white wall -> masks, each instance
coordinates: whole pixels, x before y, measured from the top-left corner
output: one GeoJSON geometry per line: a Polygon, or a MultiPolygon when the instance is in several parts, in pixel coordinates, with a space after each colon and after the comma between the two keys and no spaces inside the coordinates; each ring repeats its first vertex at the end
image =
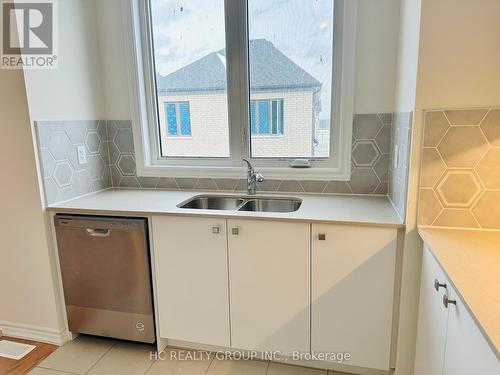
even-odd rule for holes
{"type": "Polygon", "coordinates": [[[355,100],[354,113],[366,113],[393,112],[394,106],[394,96],[398,43],[399,11],[401,0],[358,0],[357,25],[356,68],[355,100]]]}
{"type": "Polygon", "coordinates": [[[131,118],[130,111],[127,69],[122,28],[122,4],[126,2],[122,0],[94,0],[96,8],[96,16],[99,48],[101,59],[101,72],[105,111],[105,118],[116,120],[127,120],[131,118]]]}
{"type": "Polygon", "coordinates": [[[102,119],[105,114],[101,82],[101,74],[100,53],[97,40],[96,11],[94,1],[80,0],[58,0],[59,24],[58,40],[59,50],[58,68],[54,70],[27,70],[25,75],[29,106],[32,121],[41,120],[83,120],[102,119]]]}
{"type": "Polygon", "coordinates": [[[399,38],[397,52],[397,67],[394,100],[394,112],[407,112],[415,110],[416,90],[420,28],[421,0],[401,0],[399,27],[399,38]]]}
{"type": "MultiPolygon", "coordinates": [[[[496,0],[421,0],[420,39],[419,43],[417,73],[417,89],[415,93],[415,108],[412,151],[409,186],[403,276],[403,297],[401,307],[400,335],[398,343],[397,375],[409,375],[413,374],[414,344],[415,334],[412,321],[417,305],[412,303],[413,295],[418,293],[422,247],[422,243],[416,229],[416,221],[423,121],[423,115],[425,109],[485,107],[500,105],[500,20],[500,2],[496,0]]],[[[401,99],[399,107],[403,110],[410,108],[413,101],[410,87],[400,90],[401,99]]],[[[408,70],[407,78],[413,75],[413,52],[409,51],[406,56],[411,59],[405,66],[408,70]]],[[[416,13],[408,8],[408,22],[415,18],[416,13]]],[[[406,0],[410,7],[416,6],[412,0],[406,0]]],[[[407,24],[408,31],[414,27],[407,24]]]]}
{"type": "Polygon", "coordinates": [[[22,333],[25,328],[49,338],[56,338],[63,329],[63,323],[58,308],[58,299],[55,295],[53,270],[51,263],[48,228],[41,203],[32,137],[22,70],[8,70],[0,69],[0,120],[2,132],[0,139],[0,167],[4,175],[0,188],[0,205],[1,209],[0,224],[1,232],[0,265],[0,326],[6,335],[31,336],[22,333]]]}
{"type": "Polygon", "coordinates": [[[500,104],[500,0],[442,0],[438,1],[422,0],[422,25],[418,79],[417,108],[422,109],[461,107],[496,106],[500,104]]]}

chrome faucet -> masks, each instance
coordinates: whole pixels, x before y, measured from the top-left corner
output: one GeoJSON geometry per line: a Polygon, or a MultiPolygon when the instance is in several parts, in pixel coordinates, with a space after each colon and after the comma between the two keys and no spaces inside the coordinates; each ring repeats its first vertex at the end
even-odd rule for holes
{"type": "Polygon", "coordinates": [[[252,165],[247,159],[243,159],[243,161],[247,163],[247,194],[250,195],[255,195],[256,189],[256,183],[264,181],[264,179],[263,175],[259,172],[255,172],[255,171],[252,165]]]}

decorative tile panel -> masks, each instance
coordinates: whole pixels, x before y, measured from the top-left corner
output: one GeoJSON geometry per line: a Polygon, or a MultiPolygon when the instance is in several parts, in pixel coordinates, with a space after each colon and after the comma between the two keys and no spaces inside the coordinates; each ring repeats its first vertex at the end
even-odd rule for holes
{"type": "MultiPolygon", "coordinates": [[[[136,173],[136,165],[131,121],[109,121],[45,121],[36,123],[38,145],[42,175],[44,179],[46,198],[48,204],[72,198],[94,191],[112,187],[154,189],[183,190],[242,191],[246,190],[246,179],[181,178],[138,177],[136,173]],[[78,163],[77,146],[84,146],[87,153],[87,165],[78,163]]],[[[388,113],[355,115],[353,126],[352,165],[352,177],[350,181],[327,181],[267,180],[257,185],[258,192],[301,192],[331,194],[368,194],[387,195],[389,188],[389,174],[390,154],[393,133],[392,124],[393,115],[388,113]]]]}
{"type": "Polygon", "coordinates": [[[111,187],[111,180],[108,166],[109,154],[105,140],[106,125],[105,121],[37,121],[35,125],[38,147],[38,153],[44,186],[45,196],[47,204],[70,199],[95,191],[111,187]],[[87,164],[78,163],[77,147],[85,147],[87,158],[87,164]]]}
{"type": "Polygon", "coordinates": [[[500,229],[500,148],[496,148],[500,143],[500,109],[472,109],[469,110],[428,111],[425,116],[424,145],[421,167],[418,221],[419,225],[443,227],[500,229]]]}

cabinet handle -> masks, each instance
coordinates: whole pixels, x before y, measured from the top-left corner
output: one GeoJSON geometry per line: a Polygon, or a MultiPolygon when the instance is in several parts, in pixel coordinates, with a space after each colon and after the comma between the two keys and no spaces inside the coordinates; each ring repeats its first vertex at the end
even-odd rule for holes
{"type": "Polygon", "coordinates": [[[448,308],[448,305],[451,304],[455,305],[456,307],[456,300],[453,300],[449,299],[447,295],[445,295],[447,294],[443,295],[443,306],[444,304],[445,308],[448,308]]]}
{"type": "Polygon", "coordinates": [[[326,234],[322,233],[320,234],[318,234],[318,240],[323,241],[327,240],[326,239],[326,234]]]}
{"type": "Polygon", "coordinates": [[[435,278],[434,283],[434,287],[436,291],[440,291],[438,290],[442,287],[446,289],[447,287],[446,283],[440,283],[437,278],[436,280],[435,278]]]}
{"type": "Polygon", "coordinates": [[[213,227],[212,228],[212,233],[215,234],[219,234],[220,232],[220,226],[215,226],[213,227]]]}
{"type": "Polygon", "coordinates": [[[239,235],[239,228],[232,228],[232,235],[239,235]]]}

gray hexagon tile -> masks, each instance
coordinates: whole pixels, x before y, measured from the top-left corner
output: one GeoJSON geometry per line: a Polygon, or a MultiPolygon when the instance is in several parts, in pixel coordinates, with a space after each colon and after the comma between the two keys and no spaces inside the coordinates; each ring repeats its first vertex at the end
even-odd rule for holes
{"type": "Polygon", "coordinates": [[[351,178],[348,184],[352,192],[356,194],[370,194],[375,192],[380,183],[380,181],[375,172],[372,168],[356,167],[351,174],[351,178]]]}
{"type": "Polygon", "coordinates": [[[42,177],[48,177],[52,176],[56,163],[56,162],[54,158],[49,150],[45,148],[41,148],[39,153],[41,166],[42,177]]]}
{"type": "Polygon", "coordinates": [[[131,129],[125,128],[121,128],[119,129],[118,129],[117,133],[114,139],[114,142],[120,152],[125,153],[133,153],[134,151],[134,147],[132,133],[131,129]]]}
{"type": "Polygon", "coordinates": [[[52,133],[51,134],[49,140],[48,147],[51,153],[57,161],[64,160],[67,158],[71,145],[68,137],[64,131],[57,131],[52,133]]]}
{"type": "Polygon", "coordinates": [[[86,136],[85,143],[89,152],[92,153],[98,153],[100,149],[100,146],[101,140],[98,135],[99,134],[95,131],[89,131],[86,136]]]}
{"type": "Polygon", "coordinates": [[[369,140],[370,141],[358,141],[353,145],[352,154],[352,160],[356,166],[361,167],[372,167],[380,155],[380,153],[377,147],[373,141],[369,140]]]}
{"type": "Polygon", "coordinates": [[[53,177],[59,187],[65,187],[71,185],[71,183],[73,176],[73,170],[70,164],[66,161],[58,163],[55,167],[53,177]]]}
{"type": "Polygon", "coordinates": [[[500,109],[485,109],[432,111],[427,113],[425,119],[424,146],[421,168],[419,208],[419,225],[428,225],[442,227],[500,229],[500,148],[496,148],[500,143],[500,109]],[[431,222],[429,214],[432,205],[436,203],[435,195],[444,208],[437,218],[431,222]]]}
{"type": "Polygon", "coordinates": [[[476,176],[473,170],[448,170],[436,187],[436,191],[442,203],[445,208],[468,208],[472,206],[483,191],[483,187],[476,176]]]}
{"type": "Polygon", "coordinates": [[[448,130],[450,126],[448,120],[442,111],[432,111],[426,113],[425,118],[424,142],[424,147],[436,147],[444,136],[448,130]]]}
{"type": "Polygon", "coordinates": [[[449,167],[460,167],[471,168],[475,166],[488,149],[489,147],[483,134],[480,128],[476,126],[458,126],[454,127],[451,127],[437,147],[437,148],[445,163],[449,167]]]}
{"type": "Polygon", "coordinates": [[[500,147],[500,109],[492,109],[485,118],[482,122],[480,126],[488,141],[491,147],[500,147]]]}
{"type": "Polygon", "coordinates": [[[353,137],[358,140],[374,139],[379,132],[383,125],[384,125],[378,114],[358,114],[354,116],[353,127],[353,137]]]}
{"type": "Polygon", "coordinates": [[[479,125],[485,116],[488,111],[487,109],[465,109],[463,110],[447,110],[444,112],[449,121],[451,125],[479,125]]]}
{"type": "Polygon", "coordinates": [[[135,158],[133,155],[125,154],[121,154],[117,162],[117,166],[119,170],[123,176],[134,176],[136,171],[136,167],[135,158]]]}

